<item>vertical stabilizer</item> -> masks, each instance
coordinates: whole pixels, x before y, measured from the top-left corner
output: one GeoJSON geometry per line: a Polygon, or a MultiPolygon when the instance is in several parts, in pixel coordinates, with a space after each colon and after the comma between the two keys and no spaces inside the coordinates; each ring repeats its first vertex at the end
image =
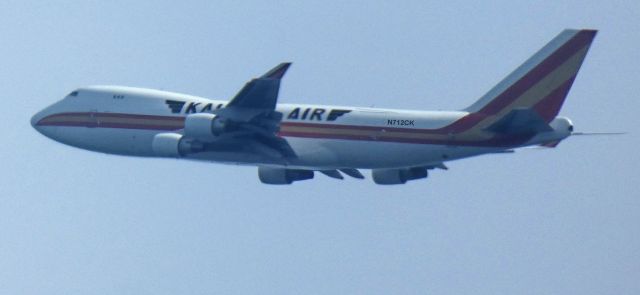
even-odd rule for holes
{"type": "Polygon", "coordinates": [[[556,118],[592,42],[597,32],[596,30],[580,30],[568,29],[563,31],[523,64],[510,74],[472,105],[465,109],[465,111],[491,116],[501,117],[516,109],[534,109],[547,123],[556,118]]]}

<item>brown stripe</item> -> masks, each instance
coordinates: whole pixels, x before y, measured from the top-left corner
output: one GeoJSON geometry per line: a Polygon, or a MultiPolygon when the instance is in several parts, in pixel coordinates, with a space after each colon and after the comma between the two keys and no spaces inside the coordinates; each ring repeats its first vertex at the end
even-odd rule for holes
{"type": "Polygon", "coordinates": [[[595,35],[595,31],[582,30],[578,32],[573,38],[557,50],[518,81],[511,86],[479,111],[486,114],[495,114],[538,82],[557,68],[576,53],[591,43],[595,35]]]}
{"type": "Polygon", "coordinates": [[[548,96],[541,100],[533,107],[536,112],[543,117],[546,122],[550,122],[556,117],[560,110],[576,77],[577,76],[573,76],[562,84],[562,85],[551,92],[548,96]]]}
{"type": "MultiPolygon", "coordinates": [[[[294,137],[338,139],[408,143],[429,144],[450,144],[472,146],[507,146],[523,142],[521,139],[491,138],[484,140],[457,139],[439,134],[432,133],[430,129],[389,128],[384,127],[349,125],[340,125],[294,122],[283,122],[281,130],[277,135],[287,137],[294,137]]],[[[45,117],[37,123],[41,126],[56,126],[129,129],[154,130],[174,131],[184,128],[184,117],[128,114],[100,113],[61,113],[45,117]],[[104,121],[95,121],[95,118],[108,119],[104,121]]]]}
{"type": "MultiPolygon", "coordinates": [[[[546,77],[561,66],[568,60],[573,57],[581,50],[589,47],[597,31],[583,30],[577,33],[572,38],[543,61],[535,67],[519,80],[489,102],[472,116],[473,113],[458,120],[449,125],[437,130],[438,133],[458,133],[469,130],[475,126],[486,118],[497,114],[546,77]]],[[[576,70],[581,66],[578,63],[576,70]]]]}

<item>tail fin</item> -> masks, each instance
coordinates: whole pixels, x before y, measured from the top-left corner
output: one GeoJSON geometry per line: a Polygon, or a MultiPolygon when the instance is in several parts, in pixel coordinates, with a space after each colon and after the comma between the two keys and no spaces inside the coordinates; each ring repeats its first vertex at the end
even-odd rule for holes
{"type": "Polygon", "coordinates": [[[570,89],[580,67],[597,32],[596,30],[578,30],[568,29],[563,31],[545,46],[473,104],[464,111],[501,117],[516,109],[532,109],[548,123],[556,117],[570,89]]]}

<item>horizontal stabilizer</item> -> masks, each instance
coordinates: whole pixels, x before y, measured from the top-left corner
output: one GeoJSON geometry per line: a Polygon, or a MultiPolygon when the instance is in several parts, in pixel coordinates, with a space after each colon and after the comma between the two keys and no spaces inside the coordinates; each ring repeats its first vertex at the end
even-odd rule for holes
{"type": "Polygon", "coordinates": [[[530,134],[551,131],[553,130],[537,112],[531,109],[514,109],[497,121],[485,129],[497,133],[513,135],[530,134]]]}
{"type": "Polygon", "coordinates": [[[552,141],[541,144],[540,146],[550,148],[555,148],[561,141],[559,140],[555,140],[557,141],[552,141]]]}

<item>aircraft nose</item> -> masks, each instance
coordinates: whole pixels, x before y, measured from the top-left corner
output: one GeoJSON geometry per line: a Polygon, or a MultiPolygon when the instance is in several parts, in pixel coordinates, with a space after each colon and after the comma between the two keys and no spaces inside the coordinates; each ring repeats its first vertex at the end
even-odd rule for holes
{"type": "Polygon", "coordinates": [[[39,119],[38,114],[36,114],[31,117],[31,127],[36,128],[37,130],[36,126],[40,120],[40,117],[39,119]]]}
{"type": "Polygon", "coordinates": [[[46,108],[38,112],[32,116],[30,122],[32,127],[36,129],[40,128],[39,127],[39,122],[50,113],[49,110],[49,108],[46,108]]]}
{"type": "Polygon", "coordinates": [[[31,126],[39,133],[51,139],[58,141],[60,135],[60,131],[54,122],[56,114],[63,112],[66,108],[66,98],[62,99],[42,109],[36,113],[31,117],[30,122],[31,126]]]}
{"type": "Polygon", "coordinates": [[[41,120],[43,116],[42,115],[42,111],[40,111],[32,116],[30,122],[32,127],[37,130],[38,129],[37,125],[40,120],[41,120]]]}
{"type": "Polygon", "coordinates": [[[49,112],[49,108],[46,108],[38,112],[31,117],[30,122],[31,126],[40,133],[46,136],[49,136],[43,132],[45,128],[44,129],[42,125],[40,125],[41,120],[51,113],[49,112]]]}

